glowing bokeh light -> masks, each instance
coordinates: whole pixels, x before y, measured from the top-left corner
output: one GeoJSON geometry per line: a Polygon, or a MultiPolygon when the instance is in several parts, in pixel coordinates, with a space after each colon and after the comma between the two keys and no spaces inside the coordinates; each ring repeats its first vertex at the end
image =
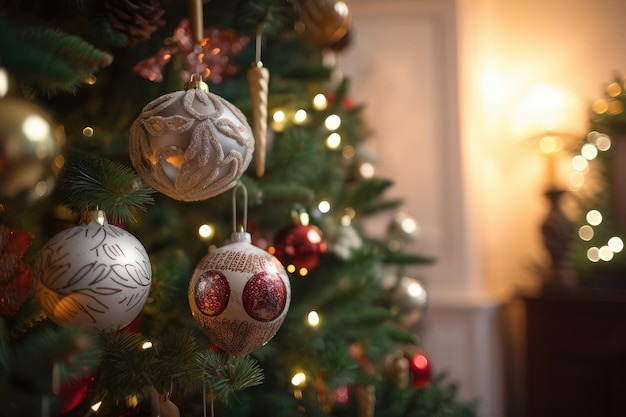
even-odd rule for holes
{"type": "Polygon", "coordinates": [[[596,158],[598,154],[598,148],[594,145],[589,143],[582,145],[581,151],[581,155],[588,160],[592,160],[596,158]]]}
{"type": "Polygon", "coordinates": [[[584,225],[579,228],[578,232],[579,238],[585,241],[589,241],[593,238],[594,234],[593,228],[588,225],[584,225]]]}
{"type": "Polygon", "coordinates": [[[589,165],[587,159],[581,155],[576,155],[576,156],[572,158],[572,166],[575,170],[583,172],[583,171],[587,170],[589,165]]]}
{"type": "Polygon", "coordinates": [[[306,375],[302,372],[296,372],[298,373],[294,374],[291,380],[292,385],[295,386],[299,386],[303,385],[306,381],[306,375]]]}
{"type": "Polygon", "coordinates": [[[307,116],[308,118],[307,112],[303,109],[298,109],[294,115],[294,121],[296,124],[300,124],[307,120],[307,116]]]}
{"type": "Polygon", "coordinates": [[[325,200],[318,202],[318,210],[322,213],[327,213],[330,211],[330,207],[331,207],[329,202],[325,200]]]}
{"type": "Polygon", "coordinates": [[[312,311],[308,313],[307,318],[307,322],[310,326],[315,327],[317,327],[320,323],[320,319],[318,314],[316,311],[312,311]]]}
{"type": "Polygon", "coordinates": [[[598,262],[600,259],[599,253],[599,249],[596,247],[592,247],[587,250],[587,255],[588,259],[592,262],[598,262]]]}
{"type": "Polygon", "coordinates": [[[586,215],[586,220],[589,224],[593,226],[597,226],[602,223],[602,214],[597,210],[590,210],[586,215]]]}
{"type": "Polygon", "coordinates": [[[320,94],[315,95],[312,102],[314,109],[319,110],[323,110],[327,108],[328,102],[324,94],[318,93],[320,94]]]}
{"type": "Polygon", "coordinates": [[[340,127],[341,123],[341,119],[338,115],[334,114],[328,116],[325,120],[324,124],[327,129],[331,131],[337,130],[340,127]]]}
{"type": "Polygon", "coordinates": [[[337,132],[333,132],[328,136],[326,140],[326,144],[329,149],[337,149],[341,143],[341,137],[337,132]]]}
{"type": "Polygon", "coordinates": [[[618,253],[622,251],[624,247],[624,244],[621,238],[615,236],[611,238],[610,238],[608,242],[608,246],[614,253],[618,253]]]}

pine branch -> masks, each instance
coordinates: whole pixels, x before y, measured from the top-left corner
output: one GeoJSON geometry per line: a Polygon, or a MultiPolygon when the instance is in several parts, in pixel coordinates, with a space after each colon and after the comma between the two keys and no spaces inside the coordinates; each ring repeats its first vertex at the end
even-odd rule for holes
{"type": "Polygon", "coordinates": [[[255,360],[248,356],[240,358],[230,356],[223,352],[214,352],[209,350],[205,350],[198,353],[196,359],[196,364],[202,369],[203,379],[207,384],[207,388],[211,394],[216,396],[226,404],[233,395],[237,391],[261,384],[263,380],[263,375],[262,371],[255,360]]]}
{"type": "Polygon", "coordinates": [[[315,185],[323,173],[326,166],[326,160],[325,147],[323,143],[315,133],[304,129],[294,127],[290,129],[278,138],[274,146],[273,152],[268,159],[267,164],[267,172],[268,182],[285,182],[299,184],[305,186],[311,186],[315,185]]]}
{"type": "Polygon", "coordinates": [[[133,213],[137,210],[146,210],[145,205],[154,203],[151,194],[155,191],[143,183],[134,170],[122,164],[111,161],[91,153],[70,149],[66,166],[59,179],[58,191],[66,205],[72,210],[77,213],[94,210],[104,210],[111,222],[134,220],[133,213]]]}
{"type": "Polygon", "coordinates": [[[73,92],[83,83],[85,77],[111,64],[113,58],[110,54],[95,47],[77,36],[71,35],[56,29],[44,27],[33,27],[21,28],[12,24],[0,16],[0,50],[2,50],[2,64],[20,80],[24,80],[38,91],[50,94],[54,93],[58,90],[73,92]]]}
{"type": "Polygon", "coordinates": [[[263,32],[268,35],[273,35],[286,28],[288,23],[293,22],[297,9],[297,2],[291,0],[287,1],[281,0],[255,0],[251,1],[244,1],[238,16],[238,23],[240,27],[247,29],[261,27],[263,32]]]}

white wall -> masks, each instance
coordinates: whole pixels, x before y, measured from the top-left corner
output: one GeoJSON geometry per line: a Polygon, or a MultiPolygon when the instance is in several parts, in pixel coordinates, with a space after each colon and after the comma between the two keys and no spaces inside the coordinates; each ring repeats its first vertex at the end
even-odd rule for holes
{"type": "MultiPolygon", "coordinates": [[[[354,21],[353,45],[341,56],[344,71],[353,81],[351,91],[355,100],[368,104],[366,116],[374,131],[373,151],[379,158],[378,173],[396,180],[393,194],[407,199],[406,211],[422,223],[423,232],[413,249],[433,254],[440,260],[435,267],[413,272],[426,282],[432,302],[425,340],[441,367],[449,367],[461,383],[463,396],[480,395],[486,402],[483,415],[501,416],[502,393],[492,389],[507,369],[501,367],[497,346],[486,347],[492,358],[481,356],[482,342],[494,344],[499,335],[493,316],[501,299],[505,300],[521,288],[533,287],[538,281],[533,264],[547,262],[538,231],[547,207],[542,195],[545,171],[544,162],[516,126],[519,105],[536,83],[550,83],[573,94],[577,105],[586,110],[590,103],[604,94],[604,88],[618,74],[626,74],[626,54],[620,43],[626,39],[626,4],[620,0],[350,0],[354,21]]],[[[577,126],[587,124],[583,114],[577,126]]]]}

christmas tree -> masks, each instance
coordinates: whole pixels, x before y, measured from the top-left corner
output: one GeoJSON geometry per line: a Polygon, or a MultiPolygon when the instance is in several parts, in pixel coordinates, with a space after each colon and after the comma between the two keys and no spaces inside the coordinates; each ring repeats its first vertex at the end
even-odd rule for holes
{"type": "Polygon", "coordinates": [[[369,215],[398,209],[403,202],[384,198],[393,181],[369,174],[361,149],[368,135],[359,106],[350,101],[348,79],[334,81],[334,69],[323,58],[349,47],[355,26],[346,2],[326,0],[263,0],[190,2],[117,0],[56,2],[3,0],[0,17],[0,92],[1,179],[0,270],[0,389],[4,415],[63,416],[202,415],[473,416],[475,406],[458,401],[455,384],[432,372],[427,353],[420,349],[418,332],[428,300],[420,281],[403,275],[403,267],[436,261],[404,250],[412,232],[391,223],[387,240],[368,236],[362,225],[369,215]]]}

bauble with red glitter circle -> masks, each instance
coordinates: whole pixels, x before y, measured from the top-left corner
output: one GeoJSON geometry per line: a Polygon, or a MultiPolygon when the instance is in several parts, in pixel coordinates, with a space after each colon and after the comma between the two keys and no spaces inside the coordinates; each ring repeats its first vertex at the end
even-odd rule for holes
{"type": "Polygon", "coordinates": [[[250,234],[245,232],[233,233],[229,242],[202,258],[192,275],[189,285],[188,298],[193,317],[212,343],[234,356],[244,356],[259,348],[274,337],[285,319],[291,301],[291,288],[287,273],[278,259],[266,251],[251,244],[250,234]]]}
{"type": "Polygon", "coordinates": [[[278,232],[274,239],[274,255],[290,270],[292,269],[305,276],[307,272],[314,269],[319,263],[321,255],[326,252],[327,245],[323,238],[322,232],[317,226],[294,223],[278,232]]]}

